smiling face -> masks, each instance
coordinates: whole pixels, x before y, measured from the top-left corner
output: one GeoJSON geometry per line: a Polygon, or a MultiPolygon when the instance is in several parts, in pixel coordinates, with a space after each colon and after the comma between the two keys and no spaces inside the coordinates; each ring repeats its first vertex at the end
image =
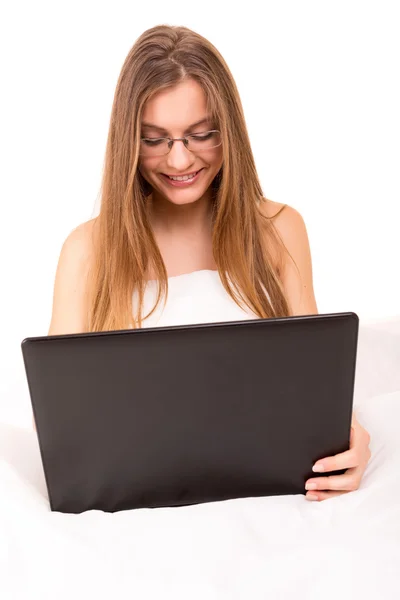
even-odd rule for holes
{"type": "MultiPolygon", "coordinates": [[[[207,199],[211,197],[209,187],[222,166],[222,146],[205,150],[199,142],[199,151],[189,151],[182,141],[175,141],[168,155],[160,156],[140,156],[139,170],[142,175],[151,186],[153,190],[153,201],[159,197],[177,205],[189,204],[197,201],[201,198],[207,199]],[[188,181],[174,181],[169,177],[180,177],[197,173],[195,177],[188,181]]],[[[179,138],[191,134],[200,134],[215,129],[215,124],[207,113],[207,106],[206,97],[201,87],[196,81],[190,79],[184,81],[172,88],[156,93],[145,105],[142,119],[141,138],[158,138],[162,137],[179,138]]]]}

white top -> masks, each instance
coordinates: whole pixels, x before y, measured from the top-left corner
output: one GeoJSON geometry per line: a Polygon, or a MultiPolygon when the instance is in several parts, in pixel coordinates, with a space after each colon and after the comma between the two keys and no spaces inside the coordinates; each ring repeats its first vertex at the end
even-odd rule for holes
{"type": "MultiPolygon", "coordinates": [[[[148,327],[181,325],[242,320],[248,320],[258,318],[250,309],[241,309],[227,293],[221,282],[218,271],[212,270],[200,270],[191,273],[168,277],[168,297],[164,309],[164,298],[160,303],[155,312],[149,317],[143,320],[142,327],[148,327]]],[[[157,280],[152,280],[147,282],[144,298],[143,316],[147,315],[155,304],[157,293],[157,280]]],[[[134,307],[136,307],[137,294],[135,290],[133,298],[134,307]]]]}

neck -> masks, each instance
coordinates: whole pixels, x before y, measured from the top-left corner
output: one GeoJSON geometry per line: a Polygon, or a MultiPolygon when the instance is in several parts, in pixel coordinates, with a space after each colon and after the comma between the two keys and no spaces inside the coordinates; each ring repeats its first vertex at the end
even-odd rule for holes
{"type": "Polygon", "coordinates": [[[176,235],[182,233],[199,234],[211,231],[212,208],[211,195],[208,190],[201,198],[194,202],[188,204],[178,205],[153,192],[148,198],[149,215],[150,221],[154,230],[163,233],[176,235]]]}

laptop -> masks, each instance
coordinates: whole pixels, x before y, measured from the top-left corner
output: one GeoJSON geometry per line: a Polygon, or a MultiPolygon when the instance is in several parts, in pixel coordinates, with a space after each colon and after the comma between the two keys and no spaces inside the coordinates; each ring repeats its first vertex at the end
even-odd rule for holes
{"type": "Polygon", "coordinates": [[[238,498],[288,494],[305,494],[305,480],[318,476],[311,467],[320,459],[349,449],[359,319],[355,313],[340,313],[128,330],[24,338],[21,345],[51,510],[72,513],[95,509],[110,512],[129,509],[180,506],[238,498]]]}

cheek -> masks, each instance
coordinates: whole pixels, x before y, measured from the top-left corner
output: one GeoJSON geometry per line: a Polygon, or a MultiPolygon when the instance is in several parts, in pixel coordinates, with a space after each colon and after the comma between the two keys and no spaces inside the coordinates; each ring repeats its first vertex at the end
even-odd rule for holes
{"type": "Polygon", "coordinates": [[[221,149],[218,149],[214,157],[212,164],[218,168],[218,170],[222,167],[223,161],[223,154],[221,149]]]}
{"type": "MultiPolygon", "coordinates": [[[[209,173],[215,175],[215,173],[219,171],[223,163],[222,152],[214,151],[211,150],[209,153],[204,153],[201,157],[202,165],[208,167],[209,173]]],[[[200,159],[200,154],[199,157],[200,159]]]]}
{"type": "Polygon", "coordinates": [[[157,168],[157,161],[155,160],[148,159],[145,161],[141,161],[138,166],[139,171],[146,180],[150,177],[151,177],[153,170],[154,172],[157,168]]]}

